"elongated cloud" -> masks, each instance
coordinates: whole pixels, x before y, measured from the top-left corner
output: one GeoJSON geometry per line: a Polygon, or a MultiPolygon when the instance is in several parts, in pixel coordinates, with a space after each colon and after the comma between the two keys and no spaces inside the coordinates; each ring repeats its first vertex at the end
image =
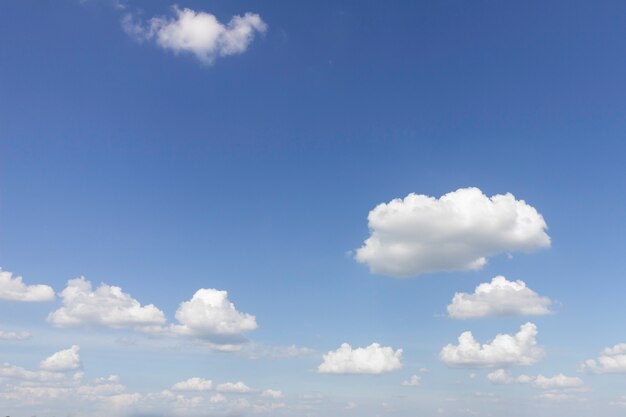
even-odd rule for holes
{"type": "Polygon", "coordinates": [[[556,375],[551,377],[547,377],[540,374],[536,376],[521,375],[516,377],[511,376],[505,369],[499,369],[488,374],[487,377],[492,383],[499,384],[529,384],[536,388],[544,390],[562,390],[581,389],[584,387],[584,383],[582,379],[578,377],[572,377],[561,374],[556,375]]]}
{"type": "Polygon", "coordinates": [[[181,9],[174,5],[173,9],[174,17],[154,17],[147,22],[136,22],[130,14],[125,16],[122,22],[124,31],[136,39],[142,41],[148,40],[153,41],[162,48],[178,53],[191,53],[204,64],[212,64],[217,57],[221,57],[238,54],[245,52],[257,33],[266,33],[267,25],[258,14],[247,13],[242,16],[235,16],[226,24],[220,23],[214,15],[201,11],[197,12],[187,8],[181,9]]]}
{"type": "Polygon", "coordinates": [[[217,391],[225,393],[248,393],[252,391],[250,387],[240,381],[235,383],[229,382],[217,385],[217,391]]]}
{"type": "Polygon", "coordinates": [[[587,360],[582,364],[581,368],[586,371],[599,374],[610,373],[626,373],[626,343],[616,345],[611,348],[605,348],[597,359],[591,359],[587,360]]]}
{"type": "Polygon", "coordinates": [[[353,349],[348,343],[343,343],[339,349],[329,352],[323,356],[323,363],[319,365],[318,370],[320,373],[343,374],[381,374],[401,369],[402,349],[398,349],[395,351],[390,347],[384,347],[377,343],[373,343],[365,348],[357,348],[353,349]]]}
{"type": "Polygon", "coordinates": [[[13,277],[13,273],[6,271],[2,271],[0,268],[0,300],[18,301],[27,302],[37,302],[54,300],[55,296],[54,291],[49,285],[27,285],[23,283],[22,277],[18,276],[13,277]]]}
{"type": "Polygon", "coordinates": [[[80,347],[74,344],[71,348],[59,351],[47,358],[41,361],[40,368],[49,371],[68,371],[77,369],[81,367],[81,363],[79,353],[80,347]]]}
{"type": "Polygon", "coordinates": [[[429,272],[475,270],[482,268],[487,262],[487,258],[505,252],[528,252],[550,246],[550,238],[546,233],[547,225],[540,213],[523,200],[518,200],[510,193],[488,197],[478,188],[463,188],[447,194],[438,199],[424,195],[410,194],[403,199],[395,199],[387,203],[381,203],[368,214],[368,223],[371,235],[356,252],[356,260],[369,266],[370,272],[395,277],[410,277],[429,272]]]}
{"type": "Polygon", "coordinates": [[[439,355],[440,360],[451,367],[497,367],[533,364],[543,357],[543,350],[536,345],[537,327],[532,323],[523,324],[516,335],[499,334],[489,343],[481,345],[475,339],[470,331],[462,333],[458,339],[458,345],[449,344],[442,349],[439,355]]]}
{"type": "Polygon", "coordinates": [[[214,289],[199,289],[190,300],[182,303],[176,313],[176,318],[180,324],[172,325],[171,329],[175,334],[187,335],[203,339],[219,344],[236,344],[246,340],[243,333],[256,329],[257,325],[255,316],[237,311],[234,304],[228,300],[228,292],[214,289]]]}
{"type": "Polygon", "coordinates": [[[463,293],[455,293],[451,304],[446,307],[450,318],[462,319],[495,316],[536,316],[550,314],[550,308],[551,300],[546,297],[542,297],[532,290],[522,281],[508,281],[504,276],[495,276],[490,283],[483,283],[477,286],[473,294],[463,293]]]}
{"type": "Polygon", "coordinates": [[[28,339],[31,337],[30,333],[26,332],[27,331],[15,332],[0,331],[0,340],[11,341],[23,341],[28,339]]]}
{"type": "Polygon", "coordinates": [[[48,316],[48,320],[56,326],[64,327],[69,326],[102,326],[114,328],[122,328],[129,327],[141,329],[163,324],[165,320],[164,313],[152,304],[143,306],[128,294],[124,293],[120,287],[101,284],[94,292],[90,282],[81,277],[76,279],[69,280],[66,287],[60,294],[63,300],[63,307],[53,312],[48,316]]]}

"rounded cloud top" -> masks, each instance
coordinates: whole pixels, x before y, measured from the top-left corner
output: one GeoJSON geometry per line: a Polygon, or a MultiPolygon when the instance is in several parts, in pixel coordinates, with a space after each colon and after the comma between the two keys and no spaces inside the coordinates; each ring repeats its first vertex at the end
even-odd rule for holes
{"type": "Polygon", "coordinates": [[[546,234],[547,225],[541,214],[523,200],[518,200],[510,193],[488,197],[479,188],[462,188],[438,198],[412,193],[401,199],[379,204],[368,214],[368,223],[371,235],[356,252],[356,260],[369,266],[370,272],[395,277],[410,277],[430,272],[447,271],[478,270],[485,265],[488,257],[507,252],[527,252],[550,246],[550,237],[546,234]]]}

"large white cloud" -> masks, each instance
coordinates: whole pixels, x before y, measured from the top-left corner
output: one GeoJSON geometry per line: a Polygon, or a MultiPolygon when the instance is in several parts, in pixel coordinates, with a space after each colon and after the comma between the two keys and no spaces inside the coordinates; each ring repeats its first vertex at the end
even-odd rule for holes
{"type": "Polygon", "coordinates": [[[55,298],[54,290],[49,285],[27,285],[23,283],[22,277],[18,276],[13,277],[12,273],[7,271],[2,271],[0,268],[0,300],[18,301],[29,302],[49,301],[55,298]]]}
{"type": "Polygon", "coordinates": [[[201,11],[197,12],[187,8],[181,9],[174,5],[174,17],[154,17],[146,23],[135,22],[132,15],[126,15],[123,20],[123,28],[130,35],[139,40],[153,40],[159,46],[177,53],[184,52],[192,54],[202,62],[206,64],[212,64],[217,57],[244,53],[257,33],[264,33],[267,29],[267,25],[258,14],[246,13],[242,16],[235,16],[226,24],[220,23],[214,15],[201,11]]]}
{"type": "Polygon", "coordinates": [[[402,367],[402,348],[395,351],[390,347],[384,347],[377,343],[373,343],[365,348],[357,348],[353,349],[348,343],[343,343],[340,348],[334,351],[330,351],[323,356],[323,363],[319,365],[318,370],[321,373],[344,374],[380,374],[397,370],[402,367]]]}
{"type": "Polygon", "coordinates": [[[540,296],[532,290],[522,281],[509,281],[503,276],[495,276],[490,283],[483,283],[477,286],[473,294],[463,293],[455,293],[451,304],[446,307],[450,317],[460,319],[494,316],[520,316],[525,315],[534,316],[550,314],[551,299],[540,296]]]}
{"type": "Polygon", "coordinates": [[[80,347],[77,345],[73,345],[68,349],[62,350],[57,352],[40,362],[40,368],[49,371],[68,371],[77,369],[81,367],[80,354],[79,356],[80,347]]]}
{"type": "Polygon", "coordinates": [[[213,389],[213,383],[211,380],[195,377],[187,380],[183,381],[177,383],[172,386],[172,390],[177,391],[209,391],[213,389]]]}
{"type": "Polygon", "coordinates": [[[444,271],[477,270],[486,264],[487,258],[505,252],[527,252],[550,246],[550,237],[546,234],[547,224],[536,209],[522,200],[518,200],[510,193],[488,197],[478,188],[463,188],[447,194],[438,199],[428,196],[411,193],[403,199],[395,199],[387,203],[382,203],[369,212],[368,223],[371,235],[356,252],[356,260],[369,266],[370,272],[395,277],[409,277],[429,272],[444,271]]]}
{"type": "Polygon", "coordinates": [[[496,384],[511,384],[515,383],[520,384],[529,384],[536,388],[544,390],[570,390],[575,389],[579,390],[584,387],[584,383],[582,379],[578,377],[572,377],[561,374],[556,375],[551,377],[547,377],[540,374],[536,376],[521,375],[516,377],[511,376],[505,369],[499,369],[488,374],[487,377],[490,381],[496,384]]]}
{"type": "Polygon", "coordinates": [[[622,343],[616,345],[611,348],[605,348],[597,359],[589,359],[584,362],[581,367],[584,370],[595,373],[626,373],[626,343],[622,343]]]}
{"type": "Polygon", "coordinates": [[[228,300],[228,292],[214,289],[200,289],[193,296],[191,300],[183,302],[178,309],[175,316],[180,324],[170,326],[171,331],[177,334],[193,336],[219,344],[237,344],[245,340],[243,333],[256,329],[257,325],[255,316],[237,311],[233,303],[228,300]]]}
{"type": "Polygon", "coordinates": [[[543,357],[543,349],[539,348],[536,343],[537,327],[532,323],[523,324],[516,335],[499,334],[489,343],[481,345],[473,336],[469,330],[461,334],[458,339],[458,345],[449,344],[442,349],[439,355],[439,359],[451,367],[495,367],[525,365],[533,364],[543,357]]]}
{"type": "Polygon", "coordinates": [[[63,307],[49,314],[48,320],[56,326],[96,325],[117,328],[131,327],[140,329],[163,324],[165,320],[164,313],[152,304],[143,306],[128,294],[124,293],[120,287],[101,284],[94,292],[90,282],[81,277],[76,279],[69,280],[66,287],[60,294],[63,300],[63,307]]]}

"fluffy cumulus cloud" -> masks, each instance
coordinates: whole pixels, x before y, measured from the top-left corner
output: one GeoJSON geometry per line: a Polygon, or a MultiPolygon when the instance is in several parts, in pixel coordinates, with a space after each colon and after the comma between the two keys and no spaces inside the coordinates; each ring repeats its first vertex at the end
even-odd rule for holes
{"type": "Polygon", "coordinates": [[[245,340],[243,333],[256,329],[257,325],[255,316],[237,311],[234,304],[228,300],[228,292],[214,289],[200,289],[193,296],[191,300],[183,302],[178,309],[175,316],[179,323],[171,326],[170,329],[173,333],[192,336],[218,344],[237,344],[245,340]]]}
{"type": "Polygon", "coordinates": [[[55,298],[54,290],[49,285],[25,285],[21,276],[15,276],[15,278],[11,272],[0,270],[0,300],[31,302],[49,301],[55,298]]]}
{"type": "Polygon", "coordinates": [[[503,276],[496,276],[489,282],[478,285],[473,294],[463,293],[456,293],[453,298],[452,303],[447,306],[448,313],[451,318],[462,319],[495,316],[536,316],[549,314],[551,302],[549,298],[540,296],[532,290],[522,281],[509,281],[503,276]]]}
{"type": "Polygon", "coordinates": [[[504,252],[527,252],[550,246],[550,239],[546,232],[547,226],[541,214],[523,200],[518,200],[510,193],[488,197],[479,188],[463,188],[447,194],[438,199],[425,195],[410,194],[403,199],[395,199],[387,203],[382,203],[369,212],[368,223],[371,235],[356,252],[356,260],[369,266],[370,272],[395,277],[412,277],[423,273],[443,271],[477,270],[486,264],[487,258],[504,252]]]}
{"type": "Polygon", "coordinates": [[[252,391],[250,387],[240,381],[235,383],[229,382],[217,385],[217,391],[225,393],[247,393],[252,391]]]}
{"type": "Polygon", "coordinates": [[[217,57],[241,54],[246,51],[257,33],[266,33],[267,25],[258,14],[246,13],[242,16],[236,15],[226,24],[221,23],[214,15],[201,11],[197,12],[188,8],[180,9],[176,5],[173,9],[174,16],[168,17],[154,17],[146,22],[138,22],[129,14],[125,16],[122,22],[124,30],[139,41],[153,41],[162,48],[178,53],[191,53],[204,64],[212,64],[217,57]]]}
{"type": "Polygon", "coordinates": [[[526,365],[533,364],[543,357],[543,350],[537,346],[536,337],[538,333],[536,325],[532,323],[523,324],[516,335],[499,334],[489,343],[481,345],[474,337],[470,331],[464,332],[459,336],[457,345],[449,344],[442,349],[439,355],[440,360],[451,367],[492,367],[526,365]]]}
{"type": "Polygon", "coordinates": [[[330,351],[323,356],[323,363],[319,365],[318,370],[320,373],[341,374],[380,374],[397,370],[402,367],[402,349],[398,349],[394,351],[392,347],[384,347],[377,343],[373,343],[365,348],[357,348],[353,349],[348,343],[343,343],[340,348],[334,351],[330,351]]]}
{"type": "Polygon", "coordinates": [[[540,374],[536,376],[521,375],[516,377],[512,376],[505,369],[499,369],[488,374],[487,377],[492,383],[499,384],[529,384],[536,388],[544,390],[569,390],[576,389],[578,390],[584,388],[584,383],[582,379],[577,377],[572,377],[561,374],[556,375],[551,377],[547,377],[540,374]]]}
{"type": "Polygon", "coordinates": [[[594,373],[626,373],[626,343],[622,343],[616,345],[611,348],[605,348],[597,359],[590,359],[585,361],[581,366],[582,370],[594,373]]]}
{"type": "Polygon", "coordinates": [[[163,312],[151,304],[143,306],[128,294],[124,293],[120,287],[101,284],[94,292],[90,282],[81,277],[76,279],[69,280],[66,288],[60,293],[64,306],[48,315],[48,320],[56,326],[103,326],[115,328],[121,328],[130,327],[140,329],[146,329],[163,324],[165,320],[163,312]]]}
{"type": "Polygon", "coordinates": [[[81,364],[79,353],[80,347],[74,344],[71,348],[59,351],[40,362],[40,368],[49,371],[68,371],[80,368],[81,364]]]}
{"type": "Polygon", "coordinates": [[[213,389],[213,383],[211,380],[196,377],[183,381],[177,383],[172,386],[172,390],[177,391],[209,391],[213,389]]]}

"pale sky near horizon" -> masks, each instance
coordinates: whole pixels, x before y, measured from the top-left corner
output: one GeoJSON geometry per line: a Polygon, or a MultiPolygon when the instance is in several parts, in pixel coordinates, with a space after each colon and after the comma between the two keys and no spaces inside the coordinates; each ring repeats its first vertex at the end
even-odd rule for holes
{"type": "Polygon", "coordinates": [[[75,0],[62,2],[0,2],[0,414],[13,417],[122,416],[412,417],[416,416],[617,417],[626,414],[626,258],[625,186],[626,88],[626,3],[617,1],[519,2],[454,1],[386,2],[361,1],[269,2],[75,0]]]}

